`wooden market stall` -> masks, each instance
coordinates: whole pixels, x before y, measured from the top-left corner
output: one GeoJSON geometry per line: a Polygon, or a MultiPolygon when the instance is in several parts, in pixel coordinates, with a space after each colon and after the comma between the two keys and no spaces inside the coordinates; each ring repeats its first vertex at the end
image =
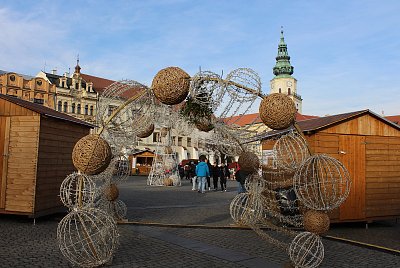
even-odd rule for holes
{"type": "MultiPolygon", "coordinates": [[[[333,211],[330,216],[332,222],[359,221],[371,221],[379,219],[400,217],[400,126],[391,122],[380,116],[368,110],[354,112],[301,121],[297,124],[303,132],[313,152],[327,154],[341,161],[348,170],[352,179],[350,194],[340,208],[333,211]]],[[[274,142],[270,139],[272,135],[267,133],[263,139],[263,150],[270,151],[274,142]]]]}
{"type": "Polygon", "coordinates": [[[88,134],[92,125],[38,104],[33,103],[14,97],[0,94],[0,213],[28,215],[34,217],[52,213],[65,208],[59,199],[59,191],[61,183],[67,175],[75,171],[71,156],[74,145],[80,138],[88,134]]]}
{"type": "Polygon", "coordinates": [[[131,169],[130,175],[149,175],[151,168],[155,155],[153,151],[149,150],[145,149],[147,150],[144,150],[133,153],[128,157],[131,169]]]}

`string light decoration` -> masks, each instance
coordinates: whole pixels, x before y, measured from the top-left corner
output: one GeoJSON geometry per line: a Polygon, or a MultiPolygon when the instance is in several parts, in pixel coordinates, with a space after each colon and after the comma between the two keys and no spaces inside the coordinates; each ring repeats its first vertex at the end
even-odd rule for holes
{"type": "Polygon", "coordinates": [[[60,198],[63,204],[71,210],[77,207],[89,207],[93,206],[96,190],[96,186],[93,180],[90,179],[87,175],[79,173],[72,173],[65,178],[61,184],[60,189],[60,198]]]}
{"type": "Polygon", "coordinates": [[[276,166],[279,168],[291,170],[296,170],[310,155],[308,147],[306,142],[304,138],[295,131],[290,131],[289,133],[282,136],[277,140],[273,148],[276,166]]]}
{"type": "Polygon", "coordinates": [[[260,117],[264,124],[272,129],[277,130],[286,129],[295,122],[295,118],[297,111],[294,103],[287,95],[280,93],[274,93],[263,98],[259,108],[260,117]]]}
{"type": "Polygon", "coordinates": [[[311,209],[327,211],[332,210],[340,206],[346,199],[350,191],[351,181],[348,171],[341,162],[327,155],[321,154],[316,154],[306,159],[296,172],[293,182],[294,182],[294,189],[298,197],[304,205],[311,209]]]}
{"type": "Polygon", "coordinates": [[[291,260],[296,267],[303,268],[311,268],[318,267],[322,261],[324,257],[324,248],[321,240],[319,236],[315,234],[308,232],[302,232],[297,235],[292,241],[288,250],[289,255],[291,260]]]}
{"type": "Polygon", "coordinates": [[[95,208],[83,208],[73,210],[60,221],[57,230],[57,238],[60,250],[64,257],[73,264],[82,267],[96,267],[104,264],[111,260],[113,253],[117,246],[119,236],[117,231],[117,227],[112,217],[103,211],[95,208]]]}

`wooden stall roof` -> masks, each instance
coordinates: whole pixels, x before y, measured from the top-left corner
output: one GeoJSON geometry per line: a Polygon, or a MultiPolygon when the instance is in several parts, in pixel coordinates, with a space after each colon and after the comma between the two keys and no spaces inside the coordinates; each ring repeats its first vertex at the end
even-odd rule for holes
{"type": "Polygon", "coordinates": [[[144,150],[142,150],[134,152],[129,155],[133,156],[155,156],[154,152],[152,150],[146,149],[144,150]]]}
{"type": "MultiPolygon", "coordinates": [[[[340,124],[346,121],[348,121],[360,116],[367,115],[367,114],[371,116],[400,131],[400,126],[373,112],[367,109],[368,110],[364,110],[346,113],[335,115],[299,121],[297,123],[301,130],[305,133],[310,134],[317,131],[331,127],[335,125],[340,124]]],[[[293,126],[283,130],[276,131],[276,130],[269,131],[261,134],[256,137],[257,140],[262,140],[270,138],[277,136],[282,135],[293,129],[293,126]]]]}
{"type": "Polygon", "coordinates": [[[16,97],[0,94],[0,98],[35,112],[39,114],[54,118],[63,120],[78,124],[87,126],[92,128],[95,126],[91,124],[78,119],[63,113],[57,111],[39,104],[34,103],[20,99],[16,97]]]}

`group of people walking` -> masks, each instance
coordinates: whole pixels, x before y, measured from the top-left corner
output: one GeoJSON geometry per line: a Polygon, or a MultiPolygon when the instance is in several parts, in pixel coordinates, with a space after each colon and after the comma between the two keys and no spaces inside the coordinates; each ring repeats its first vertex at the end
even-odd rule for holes
{"type": "Polygon", "coordinates": [[[180,172],[181,178],[185,177],[188,181],[189,178],[192,182],[192,190],[195,191],[196,190],[200,193],[205,193],[206,189],[211,190],[211,177],[213,184],[213,190],[217,191],[220,189],[222,192],[227,191],[226,183],[230,176],[230,172],[228,168],[225,164],[221,164],[219,167],[215,162],[212,166],[203,154],[199,158],[199,163],[196,165],[192,162],[180,168],[180,172]],[[219,182],[220,187],[221,188],[217,187],[219,182]]]}

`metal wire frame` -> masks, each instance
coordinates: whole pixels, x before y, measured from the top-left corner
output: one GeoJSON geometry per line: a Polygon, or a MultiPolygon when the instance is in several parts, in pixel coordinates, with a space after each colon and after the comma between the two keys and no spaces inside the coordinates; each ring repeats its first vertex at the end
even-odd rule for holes
{"type": "Polygon", "coordinates": [[[288,249],[288,253],[292,262],[296,267],[303,268],[313,268],[318,267],[324,258],[324,247],[322,243],[321,239],[318,235],[308,232],[301,232],[294,238],[290,245],[288,249]]]}

